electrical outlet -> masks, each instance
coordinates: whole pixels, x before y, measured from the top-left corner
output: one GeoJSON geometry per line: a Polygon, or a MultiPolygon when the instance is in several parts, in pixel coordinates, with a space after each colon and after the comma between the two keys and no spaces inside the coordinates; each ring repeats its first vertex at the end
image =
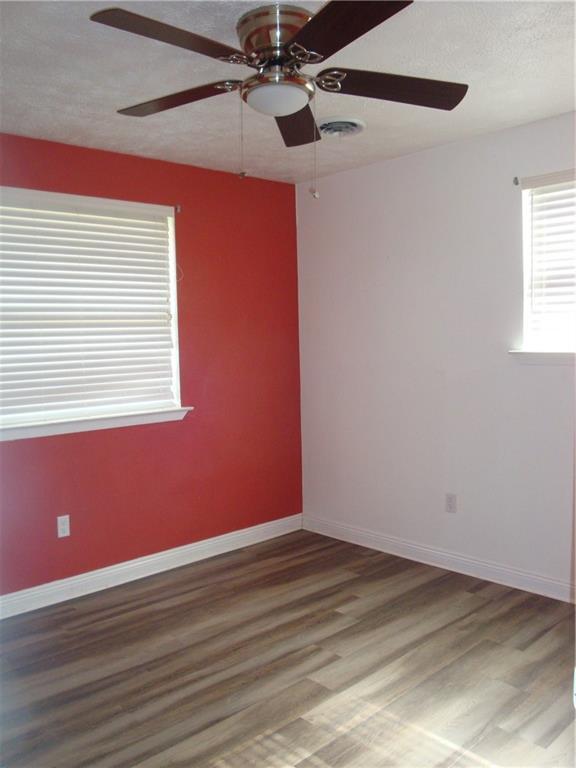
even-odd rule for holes
{"type": "Polygon", "coordinates": [[[70,536],[70,516],[68,515],[57,516],[57,534],[58,538],[66,537],[70,536]]]}
{"type": "Polygon", "coordinates": [[[445,499],[445,507],[446,513],[453,514],[457,514],[457,495],[453,493],[447,493],[445,499]]]}

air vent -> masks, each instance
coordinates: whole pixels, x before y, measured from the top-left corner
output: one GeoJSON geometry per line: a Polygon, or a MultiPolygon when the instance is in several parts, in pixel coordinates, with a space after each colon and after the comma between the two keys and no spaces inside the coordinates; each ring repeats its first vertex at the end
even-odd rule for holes
{"type": "Polygon", "coordinates": [[[344,137],[356,135],[363,131],[366,125],[362,120],[355,118],[349,118],[336,117],[332,118],[328,118],[322,121],[319,127],[321,134],[325,136],[335,136],[344,137]]]}

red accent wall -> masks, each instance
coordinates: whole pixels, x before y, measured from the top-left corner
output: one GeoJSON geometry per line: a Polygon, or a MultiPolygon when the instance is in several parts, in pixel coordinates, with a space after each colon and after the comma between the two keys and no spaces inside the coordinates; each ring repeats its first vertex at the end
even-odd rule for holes
{"type": "Polygon", "coordinates": [[[252,179],[166,162],[8,135],[0,135],[0,183],[5,185],[160,204],[183,206],[176,218],[177,254],[183,277],[178,288],[182,403],[196,407],[183,421],[6,442],[0,445],[1,518],[0,571],[1,592],[7,593],[301,512],[301,469],[295,194],[291,185],[252,179]],[[71,514],[71,538],[56,538],[56,515],[71,514]]]}

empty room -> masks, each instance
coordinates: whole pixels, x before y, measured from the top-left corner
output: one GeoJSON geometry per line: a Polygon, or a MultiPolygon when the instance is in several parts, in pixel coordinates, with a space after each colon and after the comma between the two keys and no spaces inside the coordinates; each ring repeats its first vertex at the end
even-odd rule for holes
{"type": "Polygon", "coordinates": [[[572,768],[575,758],[574,544],[576,353],[576,3],[560,0],[347,0],[269,5],[246,0],[104,2],[0,1],[0,768],[572,768]]]}

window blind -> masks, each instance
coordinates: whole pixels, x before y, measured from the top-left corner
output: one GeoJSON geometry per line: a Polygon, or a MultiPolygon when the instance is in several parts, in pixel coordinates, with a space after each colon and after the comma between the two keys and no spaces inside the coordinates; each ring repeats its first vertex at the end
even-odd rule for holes
{"type": "Polygon", "coordinates": [[[576,189],[573,173],[568,172],[523,181],[524,211],[525,287],[524,338],[524,348],[535,351],[576,351],[576,189]]]}
{"type": "Polygon", "coordinates": [[[0,189],[0,426],[9,427],[163,410],[179,406],[173,215],[171,208],[7,188],[0,189]]]}

